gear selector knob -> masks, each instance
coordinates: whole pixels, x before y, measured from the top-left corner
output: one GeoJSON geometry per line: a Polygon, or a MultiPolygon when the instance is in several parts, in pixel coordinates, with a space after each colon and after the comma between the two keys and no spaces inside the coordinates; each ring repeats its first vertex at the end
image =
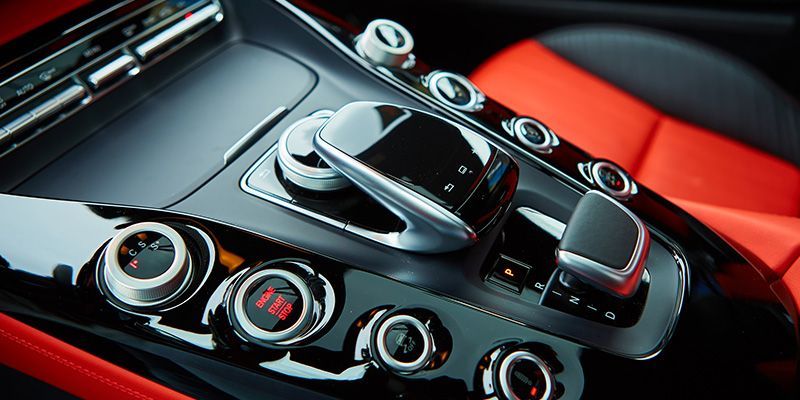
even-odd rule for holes
{"type": "Polygon", "coordinates": [[[557,249],[557,261],[558,267],[585,282],[599,289],[621,298],[626,298],[635,294],[641,281],[650,245],[649,232],[640,219],[616,200],[598,191],[593,190],[586,193],[578,203],[567,225],[557,249]]]}

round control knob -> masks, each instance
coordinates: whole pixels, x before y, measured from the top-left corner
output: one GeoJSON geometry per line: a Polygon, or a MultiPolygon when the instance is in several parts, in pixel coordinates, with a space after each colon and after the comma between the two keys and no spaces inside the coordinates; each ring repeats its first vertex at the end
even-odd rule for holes
{"type": "Polygon", "coordinates": [[[532,118],[526,117],[522,117],[514,120],[512,127],[513,133],[521,143],[530,149],[539,152],[547,152],[556,145],[556,141],[554,133],[542,123],[532,118]]]}
{"type": "Polygon", "coordinates": [[[426,325],[418,319],[410,315],[400,314],[386,319],[379,325],[375,335],[374,344],[379,360],[389,368],[397,373],[409,374],[425,368],[430,362],[434,352],[434,342],[430,331],[426,325]]]}
{"type": "Polygon", "coordinates": [[[103,278],[111,295],[119,301],[132,306],[153,306],[162,304],[178,296],[188,286],[191,276],[192,264],[185,242],[178,232],[165,224],[150,222],[133,224],[122,230],[110,241],[104,256],[103,278]]]}
{"type": "MultiPolygon", "coordinates": [[[[253,339],[272,344],[291,344],[310,336],[323,325],[326,308],[322,298],[317,298],[309,285],[309,277],[304,276],[307,267],[297,262],[285,262],[289,268],[293,267],[298,273],[291,272],[285,269],[272,268],[262,269],[250,274],[235,288],[231,304],[234,327],[248,339],[253,339]]],[[[323,294],[325,290],[315,291],[323,294]]]]}
{"type": "Polygon", "coordinates": [[[515,400],[529,400],[550,399],[552,395],[554,386],[554,379],[549,368],[541,358],[526,350],[518,350],[507,354],[499,364],[497,376],[497,387],[504,398],[515,400]]]}
{"type": "Polygon", "coordinates": [[[634,186],[630,178],[626,172],[614,164],[606,161],[600,161],[593,164],[591,168],[592,177],[598,187],[610,195],[620,199],[624,199],[630,196],[633,192],[634,186]]]}
{"type": "Polygon", "coordinates": [[[485,96],[464,76],[450,72],[442,71],[435,71],[428,76],[427,81],[427,85],[432,96],[438,100],[445,103],[458,110],[470,112],[477,111],[482,109],[485,96]]]}
{"type": "Polygon", "coordinates": [[[366,59],[375,64],[391,67],[401,67],[408,60],[414,45],[413,38],[407,29],[396,22],[386,19],[376,19],[369,23],[356,44],[357,51],[366,59]]]}
{"type": "Polygon", "coordinates": [[[315,191],[332,191],[345,188],[350,185],[350,181],[325,163],[314,150],[312,141],[316,132],[333,113],[328,111],[323,111],[302,119],[288,127],[279,139],[277,159],[285,178],[294,184],[305,189],[315,191]]]}

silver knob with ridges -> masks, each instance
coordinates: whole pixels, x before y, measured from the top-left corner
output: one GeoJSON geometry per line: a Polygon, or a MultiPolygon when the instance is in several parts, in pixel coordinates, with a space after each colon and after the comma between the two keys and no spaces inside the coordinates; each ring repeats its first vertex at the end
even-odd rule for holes
{"type": "Polygon", "coordinates": [[[162,223],[144,222],[128,226],[112,238],[105,251],[102,268],[102,277],[111,297],[127,305],[137,307],[151,307],[166,303],[180,295],[189,284],[192,273],[192,262],[185,241],[176,230],[162,223]]]}

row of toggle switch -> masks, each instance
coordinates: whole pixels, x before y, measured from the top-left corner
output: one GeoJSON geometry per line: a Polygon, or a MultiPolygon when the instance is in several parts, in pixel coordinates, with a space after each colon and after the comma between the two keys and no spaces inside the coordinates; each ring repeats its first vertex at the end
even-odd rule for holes
{"type": "MultiPolygon", "coordinates": [[[[221,7],[216,3],[206,3],[196,7],[187,6],[181,19],[153,33],[149,31],[130,37],[123,34],[121,43],[108,53],[83,64],[73,60],[76,56],[69,51],[32,68],[37,71],[42,69],[46,71],[32,78],[25,74],[10,80],[0,87],[0,110],[6,114],[0,124],[0,144],[11,150],[31,135],[22,135],[37,129],[46,129],[62,115],[70,114],[88,104],[112,86],[139,73],[144,66],[193,36],[199,29],[222,19],[221,7]],[[59,81],[54,88],[44,89],[44,84],[59,81]],[[5,109],[17,103],[23,103],[7,113],[5,109]],[[27,100],[16,94],[26,93],[27,100]],[[13,100],[6,92],[14,94],[13,100]],[[44,90],[37,90],[40,85],[44,90]]],[[[92,36],[85,41],[103,52],[108,44],[104,41],[113,42],[105,36],[116,33],[117,26],[103,29],[105,33],[97,37],[92,36]]],[[[158,12],[162,15],[171,15],[163,22],[179,17],[180,10],[170,8],[172,14],[164,13],[166,5],[160,5],[141,13],[148,15],[158,12]]],[[[133,22],[140,16],[134,16],[130,21],[126,21],[125,29],[138,26],[133,22]]]]}

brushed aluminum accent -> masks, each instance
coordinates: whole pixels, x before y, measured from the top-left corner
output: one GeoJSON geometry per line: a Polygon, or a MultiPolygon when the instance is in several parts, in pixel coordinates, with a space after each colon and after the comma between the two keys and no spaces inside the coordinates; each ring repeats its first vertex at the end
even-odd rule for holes
{"type": "Polygon", "coordinates": [[[191,280],[192,264],[185,242],[178,232],[164,224],[152,222],[144,222],[131,225],[121,231],[109,242],[104,255],[103,276],[110,293],[115,299],[132,306],[153,306],[165,303],[181,294],[191,280]],[[148,279],[134,278],[123,271],[123,267],[119,264],[117,254],[123,242],[130,237],[141,232],[155,232],[163,235],[173,243],[175,255],[171,264],[164,273],[156,277],[148,279]]]}

